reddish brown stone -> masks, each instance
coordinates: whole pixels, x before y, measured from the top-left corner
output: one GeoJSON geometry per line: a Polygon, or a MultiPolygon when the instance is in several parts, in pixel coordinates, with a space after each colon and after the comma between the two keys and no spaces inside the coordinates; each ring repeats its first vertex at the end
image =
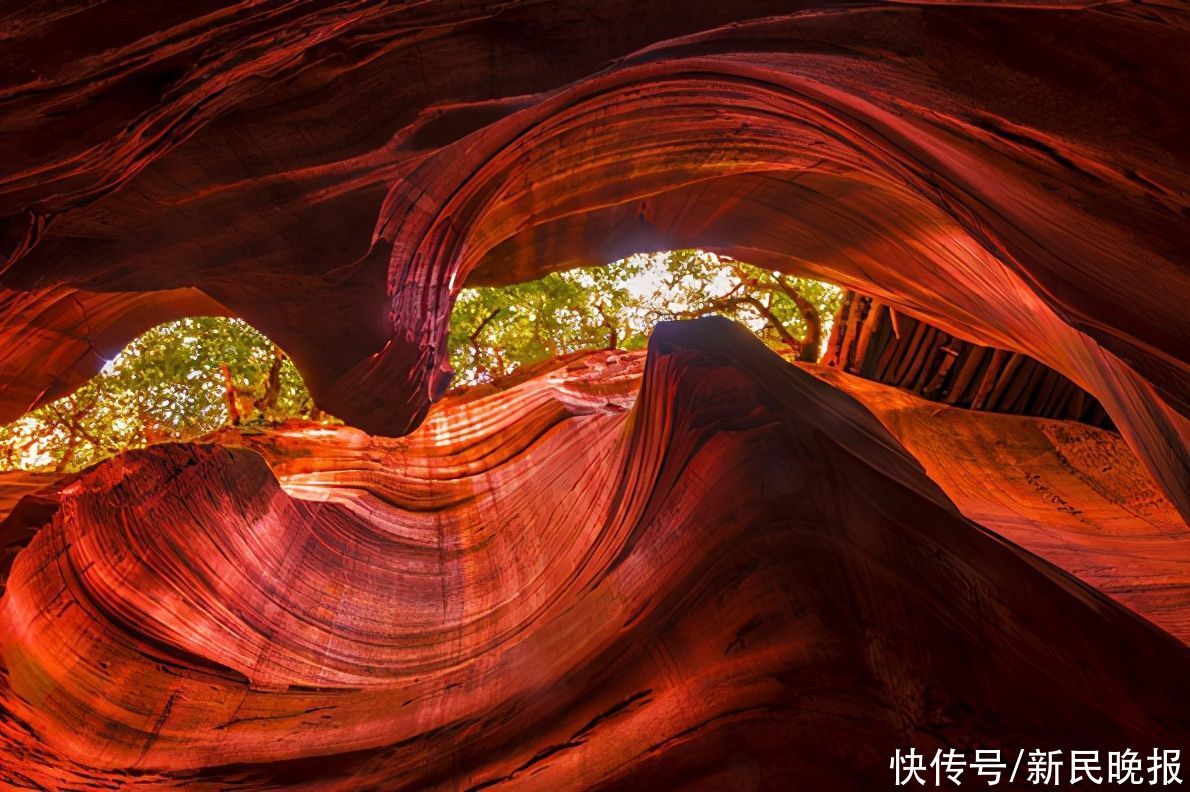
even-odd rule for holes
{"type": "Polygon", "coordinates": [[[872,788],[886,786],[894,747],[1115,748],[1184,747],[1189,731],[1185,518],[1190,512],[1187,232],[1187,9],[1175,4],[785,3],[528,2],[143,4],[47,1],[0,8],[0,421],[71,390],[142,330],[172,317],[216,313],[243,316],[289,351],[323,407],[359,429],[298,428],[132,452],[20,501],[3,523],[5,587],[0,603],[0,783],[19,786],[537,788],[872,788]],[[1097,396],[1127,443],[1047,421],[960,413],[839,377],[867,405],[779,360],[731,327],[706,323],[660,331],[637,399],[640,357],[543,371],[511,388],[448,397],[425,416],[447,384],[443,340],[454,294],[465,284],[506,283],[634,252],[692,245],[849,286],[957,337],[1031,355],[1097,396]]]}
{"type": "MultiPolygon", "coordinates": [[[[373,439],[356,430],[294,425],[261,435],[224,434],[217,445],[167,445],[123,455],[60,487],[48,522],[16,560],[0,610],[0,648],[7,674],[0,705],[0,749],[19,780],[74,787],[111,779],[154,786],[228,787],[316,782],[319,788],[597,787],[702,784],[782,789],[791,777],[818,788],[859,789],[888,785],[888,758],[896,747],[991,746],[1077,749],[1182,744],[1190,730],[1186,646],[1092,588],[966,519],[872,414],[853,398],[780,360],[736,325],[706,320],[659,328],[632,411],[641,358],[600,353],[487,397],[452,397],[404,440],[373,439]]],[[[1010,421],[1020,428],[973,445],[969,469],[990,484],[980,454],[1037,454],[1026,429],[1055,422],[952,411],[973,441],[984,423],[1010,421]]],[[[1120,539],[1153,526],[1118,506],[1091,515],[1120,539]]],[[[847,377],[890,421],[895,401],[920,399],[847,377]]],[[[1042,518],[1048,500],[1025,489],[1023,499],[1042,518]]],[[[1056,524],[1051,534],[1079,538],[1077,527],[1056,524]]],[[[1050,477],[1063,465],[1040,458],[1037,468],[1050,477]]],[[[924,449],[931,435],[909,432],[924,449]]]]}
{"type": "Polygon", "coordinates": [[[324,408],[373,433],[402,434],[415,427],[446,380],[441,352],[452,292],[466,281],[500,283],[644,249],[700,246],[780,269],[823,276],[861,290],[959,336],[1030,354],[1094,393],[1185,517],[1190,515],[1186,273],[1186,11],[1178,6],[1057,3],[1028,7],[853,5],[748,2],[689,4],[678,14],[667,4],[588,0],[563,4],[420,4],[412,6],[318,2],[294,9],[253,2],[222,9],[188,5],[146,13],[134,4],[38,4],[5,12],[0,203],[8,255],[0,275],[0,417],[11,417],[76,385],[124,342],[163,316],[218,310],[242,315],[289,350],[324,408]],[[149,310],[131,295],[191,290],[149,310]],[[85,310],[53,309],[71,294],[85,310]]]}

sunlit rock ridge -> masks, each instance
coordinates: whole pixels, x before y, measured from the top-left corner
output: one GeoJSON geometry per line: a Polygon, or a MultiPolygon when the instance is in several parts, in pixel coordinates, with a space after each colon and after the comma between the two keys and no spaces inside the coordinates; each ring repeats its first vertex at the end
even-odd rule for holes
{"type": "Polygon", "coordinates": [[[739,788],[883,789],[894,748],[1112,749],[1186,746],[1190,731],[1189,395],[1187,217],[1190,11],[1165,3],[710,3],[574,2],[284,3],[227,4],[38,3],[0,10],[0,421],[75,389],[144,329],[184,315],[239,315],[291,355],[319,405],[347,425],[298,424],[128,452],[79,474],[0,476],[0,784],[28,788],[594,789],[739,788]],[[445,337],[453,298],[465,286],[506,284],[639,252],[694,247],[845,286],[962,339],[1034,357],[1097,397],[1120,434],[1060,421],[960,411],[824,367],[790,364],[725,319],[660,325],[646,355],[606,352],[543,364],[504,382],[449,395],[445,337]]]}

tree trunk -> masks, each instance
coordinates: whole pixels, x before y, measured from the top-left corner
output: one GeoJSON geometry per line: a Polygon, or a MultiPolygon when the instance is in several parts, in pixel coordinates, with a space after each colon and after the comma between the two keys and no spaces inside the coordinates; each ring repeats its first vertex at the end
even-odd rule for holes
{"type": "Polygon", "coordinates": [[[602,320],[601,324],[609,331],[607,350],[616,350],[618,341],[618,330],[605,311],[602,303],[596,305],[596,309],[602,320]]]}
{"type": "Polygon", "coordinates": [[[782,291],[796,306],[806,327],[806,331],[801,342],[802,347],[798,357],[798,361],[809,362],[817,362],[821,345],[821,317],[818,308],[783,277],[775,279],[782,291]]]}
{"type": "Polygon", "coordinates": [[[225,363],[221,363],[220,368],[223,378],[225,389],[225,397],[227,406],[229,422],[232,426],[238,426],[241,422],[241,416],[237,404],[237,396],[230,369],[225,363]]]}
{"type": "Polygon", "coordinates": [[[263,417],[276,408],[281,388],[280,374],[284,358],[284,354],[279,347],[273,345],[273,358],[267,375],[265,391],[261,399],[256,403],[256,407],[263,417]]]}

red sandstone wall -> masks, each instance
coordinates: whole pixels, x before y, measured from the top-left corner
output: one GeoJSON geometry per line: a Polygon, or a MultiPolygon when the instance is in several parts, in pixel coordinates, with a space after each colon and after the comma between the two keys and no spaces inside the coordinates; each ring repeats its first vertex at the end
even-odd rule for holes
{"type": "Polygon", "coordinates": [[[440,352],[452,293],[470,278],[497,283],[642,250],[697,244],[772,267],[831,278],[968,338],[1029,353],[1093,392],[1183,514],[1190,514],[1187,490],[1186,219],[1186,14],[1179,6],[1059,4],[1032,7],[788,4],[741,2],[684,8],[604,0],[562,5],[442,3],[394,9],[355,3],[314,3],[299,10],[252,2],[208,12],[184,5],[146,15],[127,4],[34,6],[6,11],[0,200],[7,260],[0,274],[0,403],[10,417],[77,384],[125,342],[163,316],[226,310],[246,317],[292,353],[325,409],[371,431],[397,435],[414,428],[446,381],[440,352]]]}
{"type": "Polygon", "coordinates": [[[323,407],[358,428],[134,451],[19,502],[0,530],[0,780],[27,787],[386,787],[661,788],[679,785],[864,789],[886,784],[892,748],[994,745],[1085,749],[1184,745],[1188,733],[1185,520],[1190,511],[1187,229],[1187,10],[1178,4],[719,3],[529,2],[157,4],[48,2],[0,8],[0,420],[70,391],[143,329],[173,317],[221,312],[245,317],[290,352],[323,407]],[[476,392],[429,407],[447,386],[442,344],[453,297],[465,283],[510,283],[559,268],[690,245],[855,288],[961,337],[1029,354],[1097,395],[1124,440],[1041,422],[959,414],[841,378],[869,407],[776,358],[729,327],[706,322],[660,332],[636,397],[640,360],[541,375],[486,399],[476,392]]]}
{"type": "Polygon", "coordinates": [[[1065,438],[1038,454],[1051,421],[946,410],[885,387],[817,369],[859,393],[925,459],[925,470],[859,401],[775,357],[738,326],[706,320],[658,330],[639,390],[641,356],[592,356],[487,397],[452,397],[405,440],[373,439],[355,430],[299,426],[204,446],[167,445],[123,455],[61,485],[36,512],[10,516],[5,528],[45,523],[13,564],[0,608],[0,652],[4,665],[0,749],[11,778],[52,786],[106,783],[216,787],[316,783],[321,788],[672,786],[682,782],[780,789],[792,779],[821,788],[883,788],[894,747],[1023,744],[1071,748],[1176,745],[1190,732],[1182,680],[1190,664],[1185,645],[1117,603],[1122,602],[1184,636],[1187,559],[1172,510],[1155,495],[1109,498],[1101,493],[1146,486],[1123,449],[1119,472],[1082,472],[1065,438]],[[1108,589],[1121,580],[1093,563],[1128,546],[1135,586],[1109,598],[1069,576],[1061,565],[1108,589]],[[965,510],[984,513],[1002,537],[968,521],[929,477],[941,457],[970,473],[943,477],[965,510]],[[1088,509],[1080,520],[1054,521],[1050,497],[1030,489],[1031,472],[1088,509]],[[1001,537],[1030,546],[1059,565],[1054,567],[1001,537]],[[1162,575],[1183,583],[1155,598],[1162,575]],[[926,410],[952,415],[936,427],[926,410]],[[1023,464],[1024,483],[1003,470],[1023,464]]]}

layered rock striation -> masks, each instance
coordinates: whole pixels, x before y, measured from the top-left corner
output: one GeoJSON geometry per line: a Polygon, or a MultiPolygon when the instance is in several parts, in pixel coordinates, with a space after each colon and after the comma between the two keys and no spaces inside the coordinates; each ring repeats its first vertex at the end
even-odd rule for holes
{"type": "Polygon", "coordinates": [[[1077,431],[1110,446],[1112,435],[1083,425],[955,410],[831,370],[789,365],[725,319],[659,326],[647,356],[604,353],[564,361],[512,386],[451,395],[406,439],[372,438],[355,429],[302,425],[130,452],[23,499],[2,526],[32,536],[11,565],[0,607],[0,765],[9,784],[80,788],[112,784],[221,788],[640,788],[698,784],[779,788],[792,778],[820,789],[876,788],[889,783],[888,758],[897,747],[1112,748],[1182,745],[1188,734],[1185,530],[1116,438],[1114,472],[1081,462],[1065,432],[1077,431]],[[1082,560],[1128,547],[1134,589],[1100,593],[1120,579],[1082,560]],[[1034,474],[1084,510],[1065,523],[1051,518],[1058,504],[1032,487],[1034,474]],[[865,404],[805,369],[858,393],[865,404]],[[962,514],[982,516],[996,534],[962,514]]]}
{"type": "Polygon", "coordinates": [[[871,3],[738,1],[685,7],[621,1],[388,4],[321,0],[299,6],[253,0],[228,6],[180,5],[146,11],[134,3],[38,3],[1,11],[0,112],[0,421],[69,391],[142,330],[168,317],[226,312],[245,317],[291,353],[323,408],[370,432],[396,436],[414,429],[446,385],[444,335],[453,297],[465,283],[510,283],[563,267],[603,262],[631,252],[694,246],[852,287],[962,338],[1030,355],[1094,394],[1184,517],[1189,515],[1187,316],[1187,11],[1169,3],[871,3]]]}

